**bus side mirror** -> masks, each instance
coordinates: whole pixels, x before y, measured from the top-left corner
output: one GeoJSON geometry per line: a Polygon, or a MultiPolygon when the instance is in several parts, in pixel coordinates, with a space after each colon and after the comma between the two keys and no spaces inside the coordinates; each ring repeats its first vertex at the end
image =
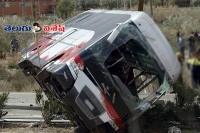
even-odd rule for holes
{"type": "Polygon", "coordinates": [[[124,24],[123,23],[119,23],[117,27],[114,29],[110,35],[107,40],[111,45],[113,42],[119,34],[122,29],[124,26],[124,24]]]}

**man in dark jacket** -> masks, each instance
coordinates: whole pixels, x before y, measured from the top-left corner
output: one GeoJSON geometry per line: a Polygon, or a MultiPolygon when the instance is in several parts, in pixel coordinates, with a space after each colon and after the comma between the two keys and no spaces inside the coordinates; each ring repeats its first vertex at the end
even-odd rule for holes
{"type": "Polygon", "coordinates": [[[190,34],[188,40],[189,44],[188,42],[189,50],[189,58],[191,58],[192,57],[194,52],[195,52],[195,39],[194,32],[190,32],[192,33],[190,34]]]}
{"type": "Polygon", "coordinates": [[[13,36],[13,38],[10,43],[11,48],[10,52],[13,54],[16,54],[18,52],[19,48],[18,40],[14,37],[16,36],[13,36]]]}

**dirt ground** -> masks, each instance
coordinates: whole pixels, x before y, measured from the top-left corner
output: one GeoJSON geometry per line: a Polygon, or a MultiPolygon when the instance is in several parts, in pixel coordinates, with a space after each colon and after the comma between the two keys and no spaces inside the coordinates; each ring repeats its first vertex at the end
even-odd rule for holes
{"type": "Polygon", "coordinates": [[[32,127],[33,123],[27,123],[11,122],[8,123],[7,121],[6,123],[2,122],[1,124],[0,122],[0,132],[3,133],[73,133],[73,128],[75,128],[68,125],[60,124],[55,124],[51,126],[36,126],[32,127]]]}
{"type": "MultiPolygon", "coordinates": [[[[32,124],[30,123],[16,123],[9,122],[11,123],[0,123],[0,132],[3,133],[73,133],[73,129],[75,128],[68,125],[60,124],[50,126],[52,127],[47,127],[41,126],[31,127],[32,124]]],[[[181,129],[182,133],[200,133],[200,129],[196,128],[197,129],[192,129],[195,127],[188,125],[189,126],[179,125],[167,124],[163,124],[163,126],[158,126],[159,124],[157,126],[155,125],[150,126],[147,128],[142,129],[140,130],[141,132],[139,133],[167,133],[169,127],[176,126],[181,129]]]]}
{"type": "Polygon", "coordinates": [[[169,128],[173,127],[177,127],[178,128],[181,130],[181,133],[200,133],[199,122],[195,122],[195,123],[187,125],[177,124],[179,125],[173,124],[165,124],[167,123],[160,125],[162,124],[155,125],[155,124],[151,126],[148,126],[148,128],[143,128],[145,129],[141,130],[141,133],[168,133],[169,129],[169,128]]]}

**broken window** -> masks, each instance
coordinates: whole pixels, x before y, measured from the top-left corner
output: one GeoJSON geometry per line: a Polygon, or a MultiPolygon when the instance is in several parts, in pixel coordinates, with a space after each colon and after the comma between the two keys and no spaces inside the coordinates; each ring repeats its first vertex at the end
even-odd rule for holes
{"type": "Polygon", "coordinates": [[[156,93],[155,90],[157,90],[160,86],[162,84],[165,72],[158,58],[147,41],[143,35],[135,25],[132,22],[125,25],[120,33],[111,45],[107,41],[109,34],[101,39],[93,45],[88,49],[92,54],[94,60],[90,60],[91,63],[96,63],[96,68],[92,68],[93,73],[93,77],[95,77],[97,82],[101,82],[98,84],[101,84],[103,78],[106,85],[111,89],[116,89],[119,93],[114,97],[123,99],[130,110],[134,110],[140,103],[140,99],[141,99],[139,94],[147,92],[152,93],[156,93]],[[103,73],[104,77],[100,77],[100,73],[103,73]],[[93,72],[96,71],[96,74],[93,72]]]}

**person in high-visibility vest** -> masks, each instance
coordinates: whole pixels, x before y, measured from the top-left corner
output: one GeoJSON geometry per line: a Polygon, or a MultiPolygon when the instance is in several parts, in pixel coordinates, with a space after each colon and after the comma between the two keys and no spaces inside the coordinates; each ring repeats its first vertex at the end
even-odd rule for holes
{"type": "Polygon", "coordinates": [[[183,58],[181,53],[179,51],[178,53],[177,51],[176,56],[180,64],[181,68],[181,72],[179,77],[178,80],[179,83],[183,84],[182,70],[183,62],[183,58]]]}
{"type": "MultiPolygon", "coordinates": [[[[182,57],[182,55],[179,51],[178,53],[177,51],[176,56],[180,64],[181,68],[181,72],[179,77],[177,81],[178,83],[183,84],[184,84],[183,80],[182,71],[183,61],[184,61],[182,57]]],[[[173,86],[172,88],[173,90],[169,93],[176,93],[175,89],[174,91],[175,86],[173,86]]]]}
{"type": "Polygon", "coordinates": [[[195,53],[194,52],[194,56],[193,58],[188,60],[187,63],[188,68],[191,70],[191,74],[192,86],[193,88],[197,88],[197,90],[200,86],[200,49],[199,47],[195,53]]]}

